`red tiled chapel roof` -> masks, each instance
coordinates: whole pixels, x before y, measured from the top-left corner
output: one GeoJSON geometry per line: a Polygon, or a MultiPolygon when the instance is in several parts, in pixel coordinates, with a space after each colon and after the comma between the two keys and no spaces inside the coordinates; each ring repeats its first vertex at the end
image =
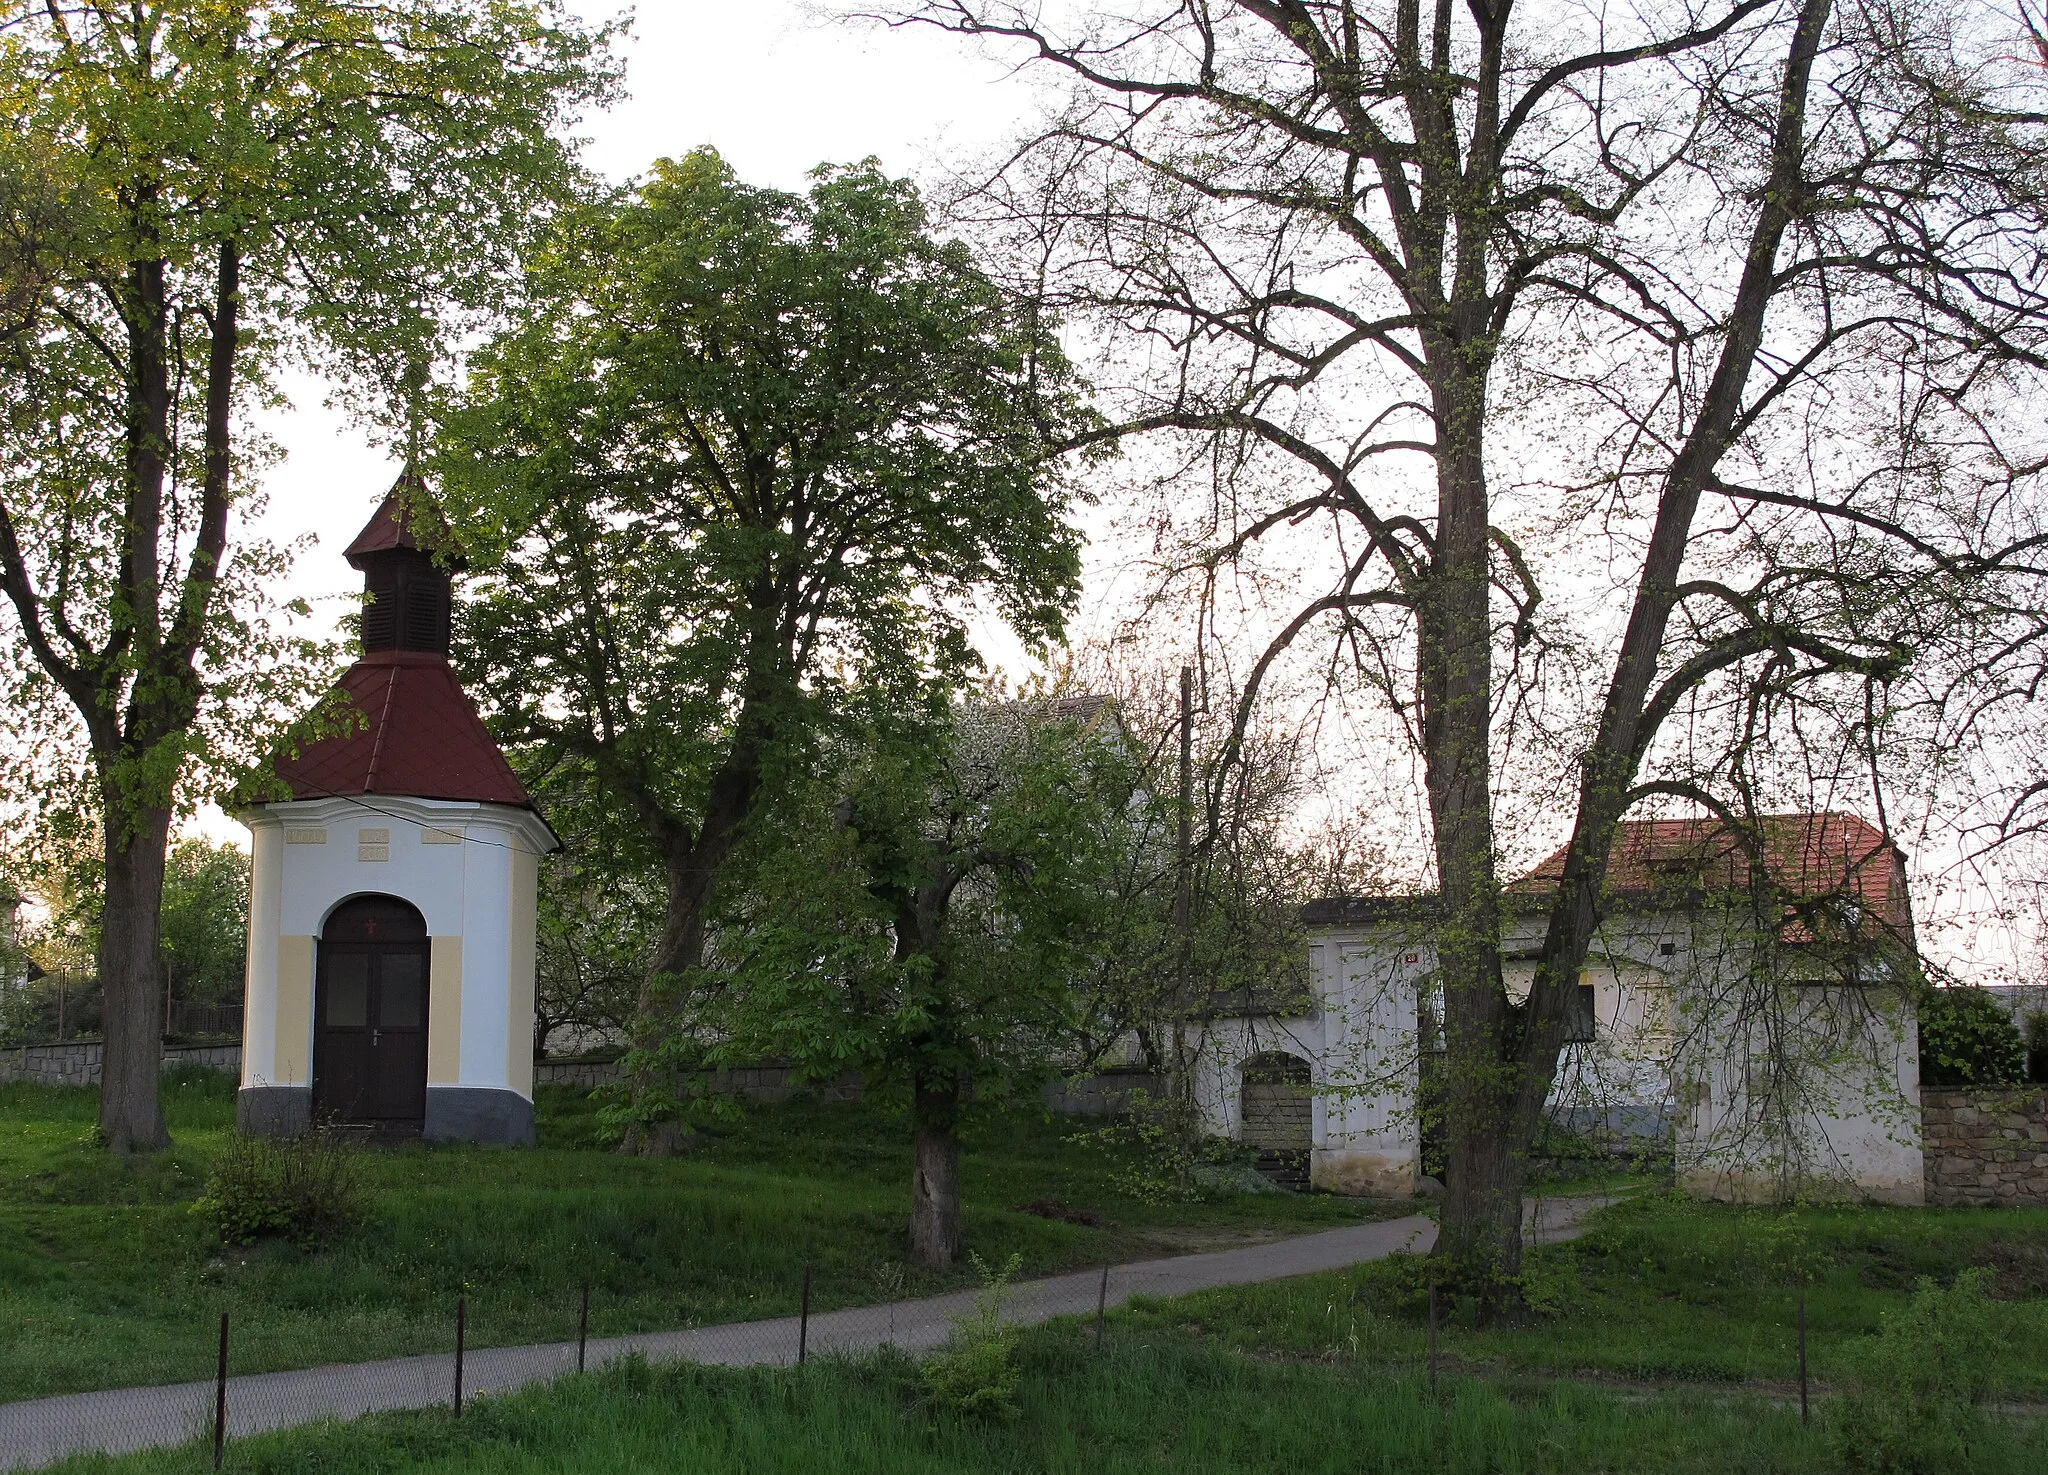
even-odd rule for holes
{"type": "Polygon", "coordinates": [[[460,568],[464,562],[455,546],[452,533],[430,504],[423,502],[424,490],[417,481],[402,476],[343,553],[352,568],[363,569],[366,556],[398,550],[440,553],[449,560],[450,566],[460,568]]]}
{"type": "Polygon", "coordinates": [[[531,801],[442,656],[426,652],[386,651],[366,655],[343,674],[336,685],[361,716],[361,725],[345,735],[320,739],[277,761],[277,775],[298,800],[366,794],[487,803],[532,808],[531,801]]]}

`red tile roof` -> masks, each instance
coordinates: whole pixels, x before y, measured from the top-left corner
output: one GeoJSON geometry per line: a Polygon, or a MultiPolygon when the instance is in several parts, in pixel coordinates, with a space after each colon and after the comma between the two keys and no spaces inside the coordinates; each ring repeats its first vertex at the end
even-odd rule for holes
{"type": "MultiPolygon", "coordinates": [[[[417,478],[407,475],[400,478],[343,554],[351,566],[361,570],[364,555],[401,549],[454,554],[452,533],[425,499],[424,486],[417,478]],[[424,530],[424,537],[416,536],[416,526],[424,530]]],[[[456,553],[451,561],[459,567],[462,559],[456,553]]]]}
{"type": "Polygon", "coordinates": [[[365,794],[490,803],[532,808],[531,801],[442,655],[413,651],[385,651],[366,655],[342,675],[337,685],[361,715],[363,723],[347,735],[319,739],[278,760],[277,773],[298,800],[365,794]]]}
{"type": "MultiPolygon", "coordinates": [[[[1910,940],[1912,917],[1902,854],[1879,829],[1857,816],[1835,813],[1798,813],[1763,817],[1760,821],[1767,874],[1797,902],[1853,897],[1894,931],[1910,940]]],[[[1644,894],[1675,886],[1712,892],[1739,889],[1749,885],[1749,856],[1717,818],[1623,822],[1618,830],[1605,885],[1612,894],[1644,894]]],[[[1515,890],[1538,890],[1562,876],[1566,852],[1562,847],[1509,888],[1515,890]]]]}

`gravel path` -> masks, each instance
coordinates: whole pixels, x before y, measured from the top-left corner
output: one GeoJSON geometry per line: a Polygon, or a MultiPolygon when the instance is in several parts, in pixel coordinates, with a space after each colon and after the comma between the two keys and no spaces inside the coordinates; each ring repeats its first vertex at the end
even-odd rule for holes
{"type": "MultiPolygon", "coordinates": [[[[0,1405],[0,1471],[31,1469],[81,1451],[120,1453],[187,1442],[211,1433],[216,1386],[207,1382],[89,1392],[0,1405]]],[[[1417,1214],[1221,1251],[1121,1264],[1108,1270],[1107,1303],[1119,1307],[1135,1296],[1172,1297],[1214,1287],[1253,1283],[1346,1267],[1403,1251],[1426,1252],[1434,1242],[1436,1225],[1417,1214]]],[[[234,1377],[227,1384],[228,1433],[238,1436],[332,1417],[346,1419],[373,1411],[427,1407],[450,1400],[453,1384],[452,1352],[234,1377]]],[[[785,1318],[594,1340],[586,1348],[590,1368],[630,1355],[730,1366],[788,1365],[797,1359],[798,1318],[785,1318]]],[[[968,1290],[940,1296],[815,1314],[809,1319],[808,1346],[814,1352],[866,1352],[888,1344],[916,1353],[942,1344],[954,1322],[973,1308],[976,1292],[968,1290]]],[[[577,1346],[573,1342],[470,1350],[464,1358],[464,1394],[506,1392],[574,1370],[577,1346]]],[[[1013,1285],[1006,1301],[1008,1319],[1027,1326],[1061,1316],[1093,1314],[1103,1287],[1102,1271],[1093,1269],[1013,1285]]],[[[1524,1225],[1535,1243],[1572,1238],[1584,1213],[1614,1200],[1600,1196],[1528,1201],[1524,1225]]]]}

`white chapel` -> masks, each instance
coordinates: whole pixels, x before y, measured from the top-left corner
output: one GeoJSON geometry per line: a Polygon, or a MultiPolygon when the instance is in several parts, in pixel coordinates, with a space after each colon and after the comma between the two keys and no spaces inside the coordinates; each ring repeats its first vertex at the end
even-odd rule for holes
{"type": "Polygon", "coordinates": [[[323,1122],[433,1140],[529,1146],[533,1140],[533,1054],[537,866],[558,842],[487,731],[448,663],[452,568],[444,533],[415,534],[429,522],[415,481],[401,481],[345,553],[367,581],[360,658],[338,680],[344,731],[304,743],[275,763],[287,800],[250,805],[236,816],[251,830],[253,851],[238,1129],[251,1135],[291,1135],[323,1122]]]}

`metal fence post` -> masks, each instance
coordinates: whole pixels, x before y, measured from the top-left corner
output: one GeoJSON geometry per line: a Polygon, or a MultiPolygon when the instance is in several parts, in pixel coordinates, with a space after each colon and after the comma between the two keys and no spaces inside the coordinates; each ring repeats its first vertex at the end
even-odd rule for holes
{"type": "Polygon", "coordinates": [[[582,1281],[579,1317],[579,1325],[577,1349],[577,1372],[582,1373],[585,1369],[589,1308],[589,1282],[587,1278],[582,1281]]]}
{"type": "Polygon", "coordinates": [[[807,1261],[804,1267],[800,1308],[799,1341],[797,1363],[800,1367],[805,1363],[807,1355],[807,1340],[812,1282],[812,1265],[807,1261]]]}
{"type": "Polygon", "coordinates": [[[454,1373],[453,1412],[456,1418],[461,1418],[463,1402],[463,1377],[464,1347],[466,1331],[466,1296],[458,1296],[454,1373]]]}
{"type": "Polygon", "coordinates": [[[213,1468],[217,1471],[221,1469],[224,1455],[229,1341],[229,1313],[223,1312],[220,1317],[213,1449],[213,1468]]]}
{"type": "Polygon", "coordinates": [[[1104,1265],[1099,1288],[1097,1313],[1095,1320],[1095,1345],[1099,1351],[1103,1343],[1107,1287],[1109,1276],[1109,1266],[1104,1265]]]}
{"type": "Polygon", "coordinates": [[[1807,1342],[1806,1288],[1802,1282],[1799,1291],[1797,1313],[1797,1335],[1801,1425],[1807,1424],[1809,1419],[1809,1398],[1807,1342]]]}
{"type": "Polygon", "coordinates": [[[1430,1388],[1433,1396],[1436,1390],[1438,1378],[1438,1307],[1436,1282],[1433,1276],[1428,1284],[1428,1375],[1430,1388]]]}

